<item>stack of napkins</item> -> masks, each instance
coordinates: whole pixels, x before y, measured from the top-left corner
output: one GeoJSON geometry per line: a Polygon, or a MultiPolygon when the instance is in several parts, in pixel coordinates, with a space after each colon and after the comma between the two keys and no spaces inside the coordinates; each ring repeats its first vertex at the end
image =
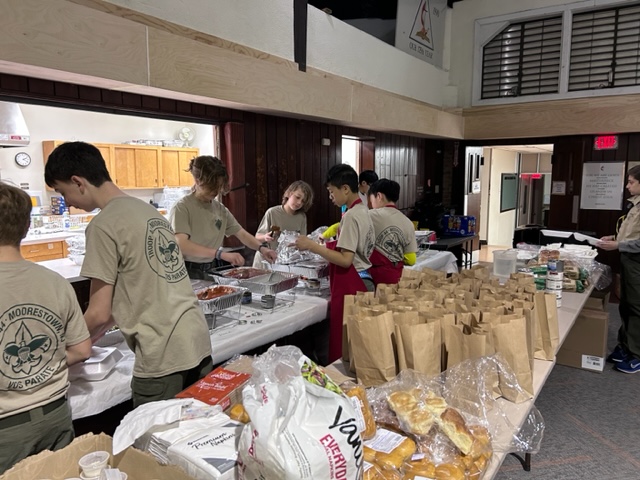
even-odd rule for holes
{"type": "Polygon", "coordinates": [[[239,440],[244,424],[229,419],[224,423],[194,432],[188,436],[182,438],[173,443],[168,447],[167,454],[170,463],[179,466],[191,476],[198,480],[208,480],[212,479],[231,480],[237,478],[236,473],[237,450],[239,440]]]}

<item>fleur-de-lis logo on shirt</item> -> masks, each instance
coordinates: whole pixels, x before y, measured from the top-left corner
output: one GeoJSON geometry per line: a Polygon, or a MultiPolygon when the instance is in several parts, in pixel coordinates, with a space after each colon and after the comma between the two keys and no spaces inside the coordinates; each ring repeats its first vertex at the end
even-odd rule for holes
{"type": "Polygon", "coordinates": [[[30,374],[31,370],[39,366],[42,361],[42,354],[48,351],[51,345],[51,341],[49,337],[45,335],[32,335],[23,321],[18,330],[14,341],[7,343],[3,352],[3,360],[10,365],[14,373],[22,372],[26,374],[30,374]]]}

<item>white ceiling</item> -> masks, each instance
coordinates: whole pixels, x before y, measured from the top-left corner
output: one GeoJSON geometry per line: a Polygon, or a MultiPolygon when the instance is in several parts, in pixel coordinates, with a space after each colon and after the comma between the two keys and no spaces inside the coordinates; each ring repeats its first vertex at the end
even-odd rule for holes
{"type": "Polygon", "coordinates": [[[497,149],[517,152],[522,153],[549,154],[553,153],[553,144],[541,144],[537,145],[515,145],[497,146],[485,147],[488,148],[492,148],[497,149]]]}

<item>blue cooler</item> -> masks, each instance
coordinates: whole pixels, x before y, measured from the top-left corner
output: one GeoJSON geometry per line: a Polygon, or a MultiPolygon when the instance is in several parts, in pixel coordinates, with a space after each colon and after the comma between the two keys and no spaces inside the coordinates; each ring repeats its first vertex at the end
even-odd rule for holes
{"type": "Polygon", "coordinates": [[[451,236],[471,236],[476,234],[476,220],[475,216],[445,215],[444,215],[442,219],[443,234],[451,236]]]}

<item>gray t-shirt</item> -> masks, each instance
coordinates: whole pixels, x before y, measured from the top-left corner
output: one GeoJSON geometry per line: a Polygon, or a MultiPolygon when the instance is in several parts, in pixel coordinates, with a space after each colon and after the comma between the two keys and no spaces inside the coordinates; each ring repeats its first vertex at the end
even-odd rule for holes
{"type": "Polygon", "coordinates": [[[360,202],[348,209],[346,213],[342,216],[337,244],[338,248],[354,252],[353,265],[358,272],[368,269],[371,265],[369,258],[374,249],[375,239],[374,229],[369,214],[368,208],[361,203],[360,202]]]}
{"type": "Polygon", "coordinates": [[[86,231],[86,255],[81,271],[82,276],[98,279],[114,286],[112,308],[114,320],[120,328],[129,347],[136,355],[133,373],[136,377],[150,378],[163,376],[195,367],[206,357],[211,355],[211,347],[207,324],[190,283],[183,258],[170,225],[152,206],[131,196],[113,198],[90,223],[86,231]]]}
{"type": "MultiPolygon", "coordinates": [[[[234,235],[240,231],[241,227],[229,210],[222,204],[216,200],[209,202],[203,202],[196,197],[194,192],[181,199],[175,204],[170,213],[170,221],[174,232],[188,235],[191,241],[203,246],[216,250],[222,246],[225,236],[234,235]]],[[[204,257],[185,256],[185,260],[198,263],[207,263],[213,261],[215,257],[204,257]]]]}
{"type": "Polygon", "coordinates": [[[389,207],[383,207],[369,210],[369,214],[373,224],[376,238],[375,243],[375,248],[392,262],[403,262],[405,253],[414,253],[418,250],[413,223],[401,212],[397,208],[389,207]]]}
{"type": "Polygon", "coordinates": [[[2,353],[0,364],[0,419],[44,405],[65,395],[68,387],[68,370],[66,360],[66,347],[79,344],[89,338],[89,333],[72,286],[57,273],[28,261],[24,260],[16,262],[0,262],[0,346],[2,353]]]}
{"type": "MultiPolygon", "coordinates": [[[[267,210],[256,232],[262,234],[270,232],[272,227],[276,226],[280,227],[280,231],[296,231],[303,235],[307,235],[307,221],[305,212],[301,212],[291,215],[286,212],[283,206],[274,206],[267,210]]],[[[258,268],[262,268],[262,255],[258,252],[256,252],[253,263],[253,267],[258,268]]],[[[269,242],[269,247],[274,250],[278,247],[278,240],[269,242]]]]}

